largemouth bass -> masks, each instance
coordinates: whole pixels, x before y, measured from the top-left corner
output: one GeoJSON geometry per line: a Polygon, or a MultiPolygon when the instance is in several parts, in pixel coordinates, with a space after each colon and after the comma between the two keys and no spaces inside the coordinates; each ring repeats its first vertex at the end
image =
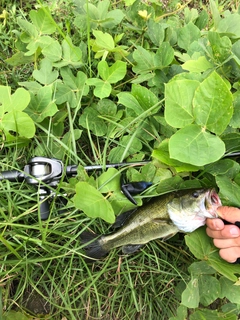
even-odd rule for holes
{"type": "Polygon", "coordinates": [[[198,190],[188,192],[180,197],[175,194],[168,194],[163,196],[157,197],[141,207],[128,216],[125,213],[117,217],[116,223],[121,226],[117,231],[107,235],[99,236],[91,232],[84,231],[81,236],[82,243],[86,243],[84,249],[88,257],[94,259],[99,259],[107,255],[112,248],[122,247],[123,254],[129,254],[135,252],[143,245],[154,239],[159,239],[166,240],[173,236],[178,232],[189,233],[204,225],[206,218],[218,218],[217,209],[221,204],[220,198],[214,189],[198,190]]]}

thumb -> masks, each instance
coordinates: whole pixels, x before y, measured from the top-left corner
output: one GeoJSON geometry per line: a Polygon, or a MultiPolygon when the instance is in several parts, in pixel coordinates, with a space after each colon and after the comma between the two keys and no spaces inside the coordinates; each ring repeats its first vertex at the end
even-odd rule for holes
{"type": "Polygon", "coordinates": [[[234,223],[238,222],[240,226],[240,209],[239,209],[235,207],[222,206],[217,208],[217,212],[220,219],[221,218],[229,222],[234,224],[234,223]]]}

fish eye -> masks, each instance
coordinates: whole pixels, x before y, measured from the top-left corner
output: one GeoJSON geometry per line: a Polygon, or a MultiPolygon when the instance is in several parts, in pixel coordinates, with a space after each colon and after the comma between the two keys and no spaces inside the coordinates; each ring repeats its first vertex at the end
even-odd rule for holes
{"type": "Polygon", "coordinates": [[[197,192],[193,192],[192,195],[194,198],[198,198],[199,197],[199,193],[197,192]]]}

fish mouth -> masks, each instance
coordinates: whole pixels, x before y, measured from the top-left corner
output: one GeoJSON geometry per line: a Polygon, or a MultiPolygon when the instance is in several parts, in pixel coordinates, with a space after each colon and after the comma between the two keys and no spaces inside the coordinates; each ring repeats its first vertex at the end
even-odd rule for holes
{"type": "Polygon", "coordinates": [[[208,193],[206,199],[205,198],[206,207],[213,218],[217,218],[218,217],[217,208],[222,205],[221,202],[221,201],[215,189],[210,189],[208,193]]]}

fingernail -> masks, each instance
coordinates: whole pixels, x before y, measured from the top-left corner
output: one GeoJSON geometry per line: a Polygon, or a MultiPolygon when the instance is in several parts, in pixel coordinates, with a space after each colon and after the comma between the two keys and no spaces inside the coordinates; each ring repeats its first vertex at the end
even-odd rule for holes
{"type": "Polygon", "coordinates": [[[234,227],[232,229],[231,227],[229,231],[231,235],[235,236],[239,236],[239,229],[234,227]]]}

